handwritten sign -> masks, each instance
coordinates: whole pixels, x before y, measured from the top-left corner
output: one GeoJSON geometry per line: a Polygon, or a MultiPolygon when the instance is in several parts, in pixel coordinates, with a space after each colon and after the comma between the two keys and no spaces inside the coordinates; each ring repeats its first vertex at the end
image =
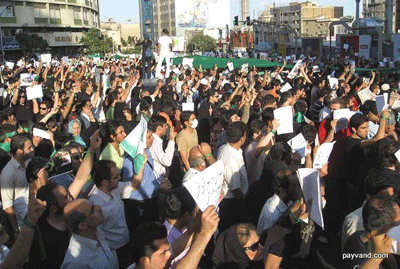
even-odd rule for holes
{"type": "Polygon", "coordinates": [[[280,125],[279,125],[277,129],[277,133],[280,135],[281,134],[293,133],[293,120],[292,107],[290,106],[285,106],[287,107],[282,107],[275,110],[274,111],[274,118],[278,120],[280,125]]]}
{"type": "Polygon", "coordinates": [[[28,87],[26,90],[27,100],[30,100],[38,98],[42,98],[43,96],[43,94],[42,85],[35,85],[32,87],[28,87]]]}
{"type": "Polygon", "coordinates": [[[357,93],[360,99],[362,104],[366,103],[364,102],[368,100],[373,100],[375,99],[375,95],[371,92],[369,88],[367,88],[357,93]]]}
{"type": "Polygon", "coordinates": [[[328,161],[332,151],[333,147],[336,142],[337,141],[330,143],[324,143],[318,148],[317,153],[314,160],[313,167],[315,169],[321,169],[328,161]]]}
{"type": "Polygon", "coordinates": [[[197,174],[183,184],[192,196],[201,210],[204,212],[207,207],[211,205],[217,207],[221,191],[223,185],[224,175],[224,166],[222,161],[218,161],[200,173],[197,174]]]}
{"type": "Polygon", "coordinates": [[[30,74],[26,73],[22,73],[20,76],[21,84],[21,86],[31,86],[32,82],[32,76],[31,78],[30,74]]]}
{"type": "Polygon", "coordinates": [[[333,89],[337,88],[335,87],[339,85],[339,82],[337,78],[331,77],[329,79],[330,88],[333,89]]]}
{"type": "Polygon", "coordinates": [[[305,157],[306,153],[307,142],[304,137],[302,133],[299,133],[299,134],[288,141],[289,147],[290,145],[293,151],[293,152],[297,152],[302,156],[300,157],[305,157]]]}
{"type": "Polygon", "coordinates": [[[304,196],[305,201],[311,201],[311,210],[309,211],[311,219],[316,223],[324,230],[324,223],[322,213],[322,200],[320,180],[319,174],[318,170],[309,168],[301,168],[303,169],[298,169],[297,173],[298,177],[304,196]]]}
{"type": "Polygon", "coordinates": [[[335,130],[335,132],[341,131],[340,130],[348,127],[348,123],[349,119],[356,113],[349,111],[351,110],[347,108],[345,109],[339,109],[334,111],[333,118],[335,120],[337,120],[337,124],[335,130]]]}

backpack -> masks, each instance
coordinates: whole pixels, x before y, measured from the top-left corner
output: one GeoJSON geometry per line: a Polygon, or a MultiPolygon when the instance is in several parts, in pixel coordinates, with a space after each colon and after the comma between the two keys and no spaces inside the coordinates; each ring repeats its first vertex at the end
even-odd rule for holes
{"type": "Polygon", "coordinates": [[[145,54],[146,58],[152,58],[153,54],[151,48],[152,47],[147,47],[145,51],[145,54]]]}

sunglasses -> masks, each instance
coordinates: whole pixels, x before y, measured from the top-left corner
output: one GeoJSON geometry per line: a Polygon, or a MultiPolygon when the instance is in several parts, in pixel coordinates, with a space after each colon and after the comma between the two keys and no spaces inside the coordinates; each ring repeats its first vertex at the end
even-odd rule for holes
{"type": "Polygon", "coordinates": [[[257,242],[253,244],[249,247],[244,247],[243,249],[246,251],[250,251],[254,252],[258,250],[260,245],[260,241],[257,241],[257,242]]]}
{"type": "Polygon", "coordinates": [[[40,110],[46,110],[48,109],[44,107],[40,107],[40,110]]]}
{"type": "Polygon", "coordinates": [[[72,157],[72,158],[77,161],[81,159],[83,157],[79,154],[74,154],[70,156],[72,157]]]}

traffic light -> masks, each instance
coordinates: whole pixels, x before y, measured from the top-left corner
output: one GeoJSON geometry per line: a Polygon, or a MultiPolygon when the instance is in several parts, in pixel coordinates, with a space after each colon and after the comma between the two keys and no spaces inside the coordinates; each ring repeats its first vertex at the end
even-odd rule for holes
{"type": "Polygon", "coordinates": [[[247,26],[251,26],[252,24],[252,22],[250,20],[250,16],[247,16],[246,19],[246,24],[247,26]]]}
{"type": "Polygon", "coordinates": [[[238,16],[235,16],[234,19],[234,23],[233,21],[234,26],[238,26],[238,16]]]}

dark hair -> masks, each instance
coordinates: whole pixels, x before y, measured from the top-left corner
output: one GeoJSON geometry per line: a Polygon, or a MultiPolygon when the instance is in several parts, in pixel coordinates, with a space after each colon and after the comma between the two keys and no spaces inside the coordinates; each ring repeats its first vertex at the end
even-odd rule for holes
{"type": "Polygon", "coordinates": [[[265,95],[267,96],[263,97],[263,101],[264,105],[270,105],[276,102],[276,98],[274,96],[270,95],[265,95]]]}
{"type": "Polygon", "coordinates": [[[267,108],[263,111],[261,115],[262,119],[264,122],[271,121],[274,119],[274,112],[273,114],[274,109],[269,107],[270,108],[267,108]]]}
{"type": "Polygon", "coordinates": [[[4,141],[7,137],[4,136],[5,134],[10,133],[14,131],[15,131],[15,126],[10,124],[2,124],[4,125],[0,125],[0,137],[2,137],[4,138],[0,140],[0,143],[4,143],[4,141]]]}
{"type": "Polygon", "coordinates": [[[162,106],[160,110],[162,112],[167,113],[165,114],[170,115],[174,112],[175,108],[175,107],[172,102],[166,99],[163,99],[162,106]]]}
{"type": "Polygon", "coordinates": [[[340,105],[340,109],[342,109],[346,107],[346,106],[343,100],[339,98],[336,98],[330,101],[330,105],[334,104],[338,104],[340,105]]]}
{"type": "Polygon", "coordinates": [[[274,180],[272,182],[272,187],[274,192],[278,194],[279,190],[280,187],[284,189],[286,193],[287,198],[293,202],[294,202],[302,197],[302,191],[297,175],[296,170],[295,170],[291,168],[282,168],[284,169],[279,170],[275,176],[274,180]]]}
{"type": "MultiPolygon", "coordinates": [[[[49,214],[51,206],[56,206],[60,209],[60,205],[58,203],[53,191],[54,191],[55,188],[59,186],[59,185],[53,182],[50,182],[45,185],[41,187],[38,191],[36,195],[36,198],[46,202],[46,209],[41,217],[42,218],[46,218],[49,214]]],[[[62,208],[58,211],[62,213],[62,208]]]]}
{"type": "Polygon", "coordinates": [[[362,213],[365,231],[370,232],[376,229],[380,228],[385,225],[393,223],[397,216],[396,211],[394,207],[397,201],[393,196],[379,194],[366,201],[365,205],[363,206],[362,213]]]}
{"type": "Polygon", "coordinates": [[[194,112],[190,111],[183,111],[180,115],[180,121],[181,125],[185,128],[187,127],[185,123],[187,120],[188,122],[192,114],[194,114],[194,112]]]}
{"type": "Polygon", "coordinates": [[[25,141],[31,141],[29,134],[24,133],[22,134],[18,134],[13,137],[10,145],[11,151],[11,155],[15,155],[18,149],[24,150],[25,141]]]}
{"type": "Polygon", "coordinates": [[[152,104],[152,100],[150,96],[146,96],[142,98],[140,102],[140,106],[139,107],[140,111],[145,111],[149,110],[152,104]]]}
{"type": "Polygon", "coordinates": [[[400,148],[400,142],[390,139],[389,138],[385,144],[381,147],[378,153],[378,158],[380,167],[384,168],[387,167],[398,166],[399,162],[396,157],[395,154],[400,148]]]}
{"type": "Polygon", "coordinates": [[[55,145],[55,149],[58,150],[62,148],[68,143],[72,141],[74,141],[73,135],[71,133],[63,132],[56,132],[54,135],[55,145]]]}
{"type": "Polygon", "coordinates": [[[364,194],[367,195],[373,196],[378,194],[382,191],[390,187],[393,187],[396,192],[396,185],[394,181],[392,180],[380,170],[376,169],[371,169],[365,179],[364,184],[364,194]]]}
{"type": "Polygon", "coordinates": [[[154,241],[164,239],[167,237],[167,231],[164,225],[160,223],[156,222],[149,222],[142,224],[136,228],[133,232],[131,237],[133,262],[135,262],[138,266],[140,263],[140,258],[145,257],[151,258],[152,254],[158,249],[154,241]]]}
{"type": "Polygon", "coordinates": [[[235,143],[239,141],[242,137],[246,135],[246,124],[240,121],[236,121],[238,122],[234,122],[229,125],[226,131],[227,139],[229,143],[235,143]]]}
{"type": "Polygon", "coordinates": [[[48,161],[48,160],[42,157],[33,157],[28,164],[26,168],[26,178],[28,182],[28,183],[32,183],[32,181],[36,181],[38,177],[37,178],[38,171],[45,167],[48,161]]]}
{"type": "Polygon", "coordinates": [[[369,111],[370,112],[375,115],[378,115],[377,107],[376,106],[376,102],[372,100],[366,100],[364,104],[362,105],[361,110],[362,111],[364,115],[368,115],[369,111]]]}
{"type": "Polygon", "coordinates": [[[53,153],[54,149],[53,145],[51,141],[47,139],[42,139],[38,146],[35,147],[34,151],[34,155],[38,157],[43,157],[47,159],[51,158],[50,157],[53,153]]]}
{"type": "Polygon", "coordinates": [[[227,129],[230,123],[231,123],[230,119],[233,115],[237,114],[236,111],[232,110],[228,110],[222,113],[221,114],[221,119],[220,117],[222,127],[225,129],[227,129]]]}
{"type": "Polygon", "coordinates": [[[301,126],[301,132],[305,139],[308,143],[314,142],[317,134],[318,133],[317,129],[313,126],[308,124],[301,126]]]}
{"type": "Polygon", "coordinates": [[[115,162],[110,160],[100,160],[95,163],[94,163],[92,171],[91,170],[91,175],[93,179],[93,181],[97,187],[100,187],[102,182],[104,179],[109,180],[111,179],[111,168],[116,166],[115,162]]]}
{"type": "Polygon", "coordinates": [[[248,137],[250,139],[252,139],[253,135],[260,132],[263,128],[265,125],[265,123],[261,120],[256,119],[252,121],[251,121],[249,126],[248,137]]]}
{"type": "Polygon", "coordinates": [[[180,187],[175,189],[168,193],[165,202],[164,210],[165,218],[168,218],[176,220],[183,216],[187,212],[191,213],[196,206],[196,203],[190,194],[185,187],[180,187]]]}
{"type": "Polygon", "coordinates": [[[283,92],[282,94],[281,92],[280,98],[278,104],[279,107],[283,105],[281,104],[284,104],[288,99],[292,97],[293,96],[289,93],[291,92],[283,92]]]}
{"type": "Polygon", "coordinates": [[[165,118],[159,115],[153,115],[149,121],[148,128],[150,130],[154,133],[157,129],[158,127],[162,127],[167,122],[165,118]]]}
{"type": "Polygon", "coordinates": [[[293,107],[295,112],[299,112],[303,114],[307,111],[307,103],[303,100],[299,99],[301,100],[297,100],[293,107]]]}
{"type": "Polygon", "coordinates": [[[369,121],[367,117],[363,114],[359,113],[355,113],[350,119],[350,121],[349,125],[350,129],[355,128],[357,130],[359,127],[360,126],[366,122],[368,122],[369,121]]]}
{"type": "Polygon", "coordinates": [[[325,87],[317,91],[317,95],[318,99],[322,97],[324,97],[330,93],[330,90],[329,90],[325,87]]]}
{"type": "Polygon", "coordinates": [[[112,121],[107,121],[105,125],[105,137],[108,142],[111,142],[111,138],[110,137],[111,135],[115,136],[116,134],[117,129],[121,126],[124,126],[122,122],[118,120],[110,120],[112,121]]]}
{"type": "Polygon", "coordinates": [[[166,29],[164,29],[163,28],[162,33],[168,35],[169,33],[170,32],[166,29]]]}

